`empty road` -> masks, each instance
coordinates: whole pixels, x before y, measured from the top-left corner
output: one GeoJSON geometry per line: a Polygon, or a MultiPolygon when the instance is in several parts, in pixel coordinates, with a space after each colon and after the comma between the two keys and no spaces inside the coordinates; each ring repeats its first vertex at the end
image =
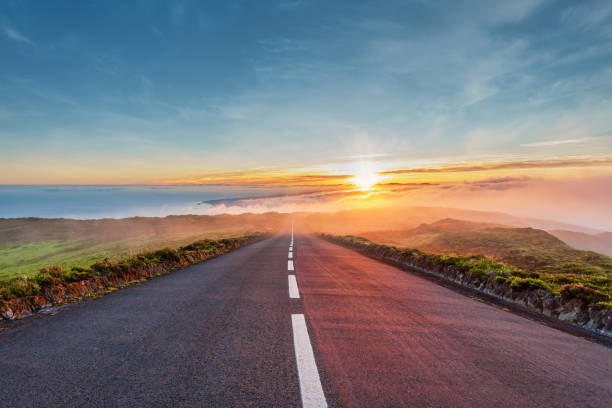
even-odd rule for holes
{"type": "Polygon", "coordinates": [[[612,353],[611,349],[477,301],[435,283],[309,235],[278,235],[225,255],[113,293],[102,298],[65,307],[53,316],[40,317],[0,332],[0,407],[302,407],[549,407],[612,407],[612,353]]]}

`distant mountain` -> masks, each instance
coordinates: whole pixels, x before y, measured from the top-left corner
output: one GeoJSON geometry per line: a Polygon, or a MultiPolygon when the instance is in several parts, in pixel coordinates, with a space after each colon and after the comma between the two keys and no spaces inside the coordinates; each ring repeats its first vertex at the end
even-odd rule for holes
{"type": "Polygon", "coordinates": [[[602,233],[600,231],[576,225],[549,220],[519,217],[503,213],[439,207],[395,207],[377,208],[341,211],[332,213],[297,213],[292,216],[314,232],[323,232],[340,234],[355,233],[362,231],[391,230],[405,230],[414,228],[421,224],[432,223],[446,219],[452,219],[510,227],[529,227],[547,230],[564,230],[592,234],[602,233]]]}
{"type": "Polygon", "coordinates": [[[612,256],[612,232],[608,232],[596,234],[590,234],[565,230],[549,230],[548,232],[573,247],[578,249],[594,251],[610,256],[612,256]]]}
{"type": "Polygon", "coordinates": [[[410,212],[422,213],[431,219],[423,222],[433,222],[440,219],[449,218],[474,222],[479,223],[492,223],[502,225],[517,227],[529,227],[546,230],[555,229],[560,229],[593,234],[602,232],[602,231],[577,225],[560,222],[552,220],[524,217],[520,217],[504,213],[440,207],[409,207],[410,212]]]}

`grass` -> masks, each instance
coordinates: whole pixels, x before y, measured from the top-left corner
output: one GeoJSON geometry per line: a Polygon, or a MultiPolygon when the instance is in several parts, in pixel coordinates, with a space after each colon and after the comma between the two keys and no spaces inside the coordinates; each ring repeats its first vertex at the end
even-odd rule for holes
{"type": "MultiPolygon", "coordinates": [[[[467,257],[480,255],[512,269],[510,273],[524,279],[529,278],[541,280],[554,291],[559,292],[564,285],[576,285],[592,289],[608,295],[612,295],[612,258],[590,251],[574,249],[545,231],[529,228],[490,228],[474,227],[473,222],[452,222],[452,229],[445,229],[444,223],[425,224],[414,230],[397,232],[393,234],[386,234],[380,232],[364,235],[374,241],[384,244],[413,247],[426,252],[449,256],[467,257]]],[[[485,270],[489,267],[482,260],[485,270]]]]}
{"type": "MultiPolygon", "coordinates": [[[[187,245],[176,248],[166,248],[138,253],[118,260],[114,262],[107,258],[93,262],[91,266],[73,265],[67,268],[62,265],[44,266],[34,273],[13,276],[0,280],[0,299],[8,299],[18,297],[34,296],[40,294],[42,286],[51,285],[58,282],[80,282],[101,275],[109,275],[119,270],[129,270],[130,267],[169,262],[175,265],[179,263],[190,262],[192,258],[185,258],[191,253],[211,252],[216,250],[222,253],[229,249],[235,248],[237,244],[245,243],[264,236],[261,232],[236,238],[222,239],[214,241],[206,239],[197,241],[187,245]]],[[[193,262],[197,262],[202,259],[196,257],[193,262]]]]}
{"type": "Polygon", "coordinates": [[[25,276],[33,276],[42,268],[48,265],[57,265],[67,269],[80,265],[89,265],[106,258],[115,261],[123,260],[137,256],[148,256],[143,254],[156,251],[159,247],[178,247],[195,242],[211,247],[213,241],[202,239],[201,235],[184,237],[173,237],[141,236],[128,239],[107,241],[96,241],[91,239],[81,240],[49,240],[19,243],[0,243],[0,280],[9,278],[16,275],[25,276]]]}
{"type": "Polygon", "coordinates": [[[59,265],[66,269],[70,269],[76,265],[89,265],[106,258],[117,261],[165,247],[176,248],[198,241],[214,240],[247,235],[255,231],[270,232],[276,230],[285,218],[278,214],[245,214],[241,215],[196,216],[192,215],[157,218],[137,217],[122,219],[85,220],[24,218],[18,219],[0,219],[0,279],[5,279],[15,276],[33,276],[45,265],[59,265]]]}
{"type": "MultiPolygon", "coordinates": [[[[46,265],[60,265],[67,268],[77,265],[91,264],[110,255],[118,249],[118,243],[98,243],[80,240],[48,240],[35,242],[5,244],[0,244],[0,279],[5,279],[12,276],[19,275],[31,276],[35,274],[46,265]]],[[[124,255],[126,251],[118,251],[119,255],[124,255]]]]}

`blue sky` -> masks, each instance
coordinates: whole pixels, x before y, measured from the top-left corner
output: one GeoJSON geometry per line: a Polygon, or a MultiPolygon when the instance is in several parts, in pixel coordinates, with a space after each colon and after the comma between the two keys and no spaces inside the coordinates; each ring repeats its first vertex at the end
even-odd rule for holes
{"type": "Polygon", "coordinates": [[[423,159],[449,161],[480,157],[500,159],[579,156],[594,157],[612,154],[612,1],[384,1],[196,1],[57,2],[4,0],[0,6],[0,174],[0,182],[71,182],[77,173],[94,182],[163,180],[238,169],[297,167],[323,169],[356,157],[399,163],[415,163],[423,159]]]}

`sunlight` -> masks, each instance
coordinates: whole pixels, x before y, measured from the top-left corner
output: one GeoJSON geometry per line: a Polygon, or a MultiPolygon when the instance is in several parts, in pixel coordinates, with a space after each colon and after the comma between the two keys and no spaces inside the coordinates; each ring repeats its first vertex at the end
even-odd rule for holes
{"type": "Polygon", "coordinates": [[[357,162],[357,166],[353,172],[354,176],[346,180],[355,185],[361,190],[365,191],[370,190],[373,186],[382,181],[387,177],[380,175],[378,170],[374,167],[372,162],[357,162]]]}

